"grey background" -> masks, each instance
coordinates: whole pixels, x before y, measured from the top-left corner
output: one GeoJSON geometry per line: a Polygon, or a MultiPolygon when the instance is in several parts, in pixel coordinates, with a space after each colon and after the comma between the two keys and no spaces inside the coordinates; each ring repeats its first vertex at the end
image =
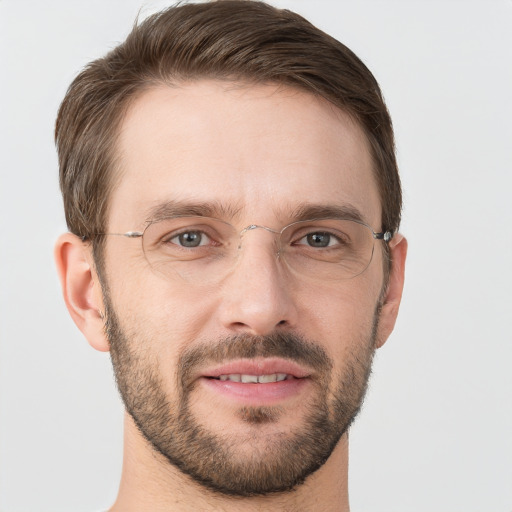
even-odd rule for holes
{"type": "MultiPolygon", "coordinates": [[[[460,511],[469,512],[512,511],[512,299],[511,174],[512,152],[512,1],[275,1],[275,5],[292,7],[354,50],[378,77],[394,119],[405,195],[403,231],[410,241],[407,281],[401,314],[394,334],[379,352],[365,406],[351,433],[350,492],[353,511],[404,512],[460,511]]],[[[108,356],[90,348],[70,319],[62,301],[52,258],[53,243],[65,226],[57,180],[57,162],[51,134],[57,109],[71,80],[86,62],[103,54],[125,37],[140,7],[142,17],[169,2],[130,0],[49,1],[0,0],[0,511],[90,511],[108,507],[115,497],[120,473],[122,450],[122,407],[117,397],[108,356]]]]}

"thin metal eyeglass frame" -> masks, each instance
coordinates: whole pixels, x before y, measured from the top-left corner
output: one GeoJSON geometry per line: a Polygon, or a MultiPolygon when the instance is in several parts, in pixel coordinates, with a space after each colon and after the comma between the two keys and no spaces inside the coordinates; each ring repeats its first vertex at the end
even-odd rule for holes
{"type": "MultiPolygon", "coordinates": [[[[375,240],[382,240],[387,243],[392,239],[394,234],[390,231],[380,232],[375,232],[372,227],[365,223],[354,219],[340,218],[312,218],[314,219],[309,219],[293,222],[285,226],[280,230],[276,230],[266,226],[255,224],[251,224],[242,229],[238,234],[240,238],[248,231],[256,229],[262,229],[275,234],[281,234],[288,228],[295,224],[312,222],[334,220],[341,220],[353,222],[367,227],[375,240]]],[[[167,217],[149,222],[142,232],[140,231],[128,231],[124,233],[99,233],[95,236],[121,236],[129,238],[142,238],[145,232],[151,225],[165,220],[179,218],[192,218],[196,216],[192,215],[180,215],[173,217],[167,217]]],[[[223,222],[227,224],[231,224],[216,218],[205,217],[197,216],[198,218],[211,219],[217,221],[223,222]]],[[[82,241],[86,241],[91,238],[85,235],[81,237],[82,241]]]]}
{"type": "MultiPolygon", "coordinates": [[[[285,226],[279,231],[266,226],[255,224],[250,224],[238,232],[238,251],[242,246],[242,242],[244,234],[251,230],[261,229],[280,236],[289,228],[298,224],[305,224],[320,221],[333,221],[331,220],[352,222],[366,228],[371,233],[373,240],[382,240],[387,245],[394,235],[392,231],[376,232],[369,225],[357,219],[341,217],[318,217],[310,219],[295,221],[285,226]]],[[[143,252],[146,253],[143,238],[146,230],[155,224],[171,219],[177,219],[184,218],[188,219],[193,218],[220,222],[229,226],[236,232],[236,228],[230,223],[214,217],[189,215],[178,215],[174,216],[164,217],[151,221],[149,221],[143,231],[128,231],[124,233],[101,233],[96,236],[120,236],[128,238],[141,238],[143,252]]],[[[364,272],[368,267],[373,258],[374,246],[367,264],[362,270],[346,278],[352,278],[364,272]]],[[[281,255],[281,244],[279,244],[279,249],[275,255],[279,258],[281,255]]],[[[194,230],[194,226],[190,226],[190,230],[194,230]]],[[[83,241],[87,240],[87,237],[82,237],[83,241]]]]}

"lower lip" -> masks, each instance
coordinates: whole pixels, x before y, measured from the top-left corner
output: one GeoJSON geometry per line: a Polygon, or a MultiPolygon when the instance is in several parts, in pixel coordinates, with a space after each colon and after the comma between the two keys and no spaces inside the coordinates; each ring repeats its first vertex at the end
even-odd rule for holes
{"type": "Polygon", "coordinates": [[[244,383],[207,378],[201,378],[200,382],[205,386],[216,393],[223,395],[233,401],[241,403],[245,405],[275,405],[287,400],[297,397],[309,380],[308,378],[293,379],[270,383],[244,383]]]}

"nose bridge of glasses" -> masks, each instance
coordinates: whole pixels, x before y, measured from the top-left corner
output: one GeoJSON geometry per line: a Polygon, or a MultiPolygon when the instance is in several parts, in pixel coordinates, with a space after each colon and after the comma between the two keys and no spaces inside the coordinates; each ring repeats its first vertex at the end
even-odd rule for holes
{"type": "Polygon", "coordinates": [[[242,245],[242,242],[248,232],[260,229],[268,232],[275,235],[279,235],[282,233],[279,231],[266,226],[254,224],[251,224],[242,229],[239,233],[239,240],[238,249],[241,249],[242,245]]]}

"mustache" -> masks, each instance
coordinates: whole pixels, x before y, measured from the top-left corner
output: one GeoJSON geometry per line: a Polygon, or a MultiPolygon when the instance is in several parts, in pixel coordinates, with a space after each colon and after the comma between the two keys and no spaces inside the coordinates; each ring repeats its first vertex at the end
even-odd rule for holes
{"type": "Polygon", "coordinates": [[[265,358],[276,357],[291,360],[318,372],[330,372],[333,366],[333,362],[324,349],[316,343],[310,341],[299,335],[291,333],[275,333],[268,335],[261,335],[241,334],[232,336],[219,340],[214,343],[204,343],[190,347],[183,352],[179,359],[178,370],[183,390],[191,384],[198,369],[207,364],[222,363],[231,360],[240,359],[265,358]]]}

